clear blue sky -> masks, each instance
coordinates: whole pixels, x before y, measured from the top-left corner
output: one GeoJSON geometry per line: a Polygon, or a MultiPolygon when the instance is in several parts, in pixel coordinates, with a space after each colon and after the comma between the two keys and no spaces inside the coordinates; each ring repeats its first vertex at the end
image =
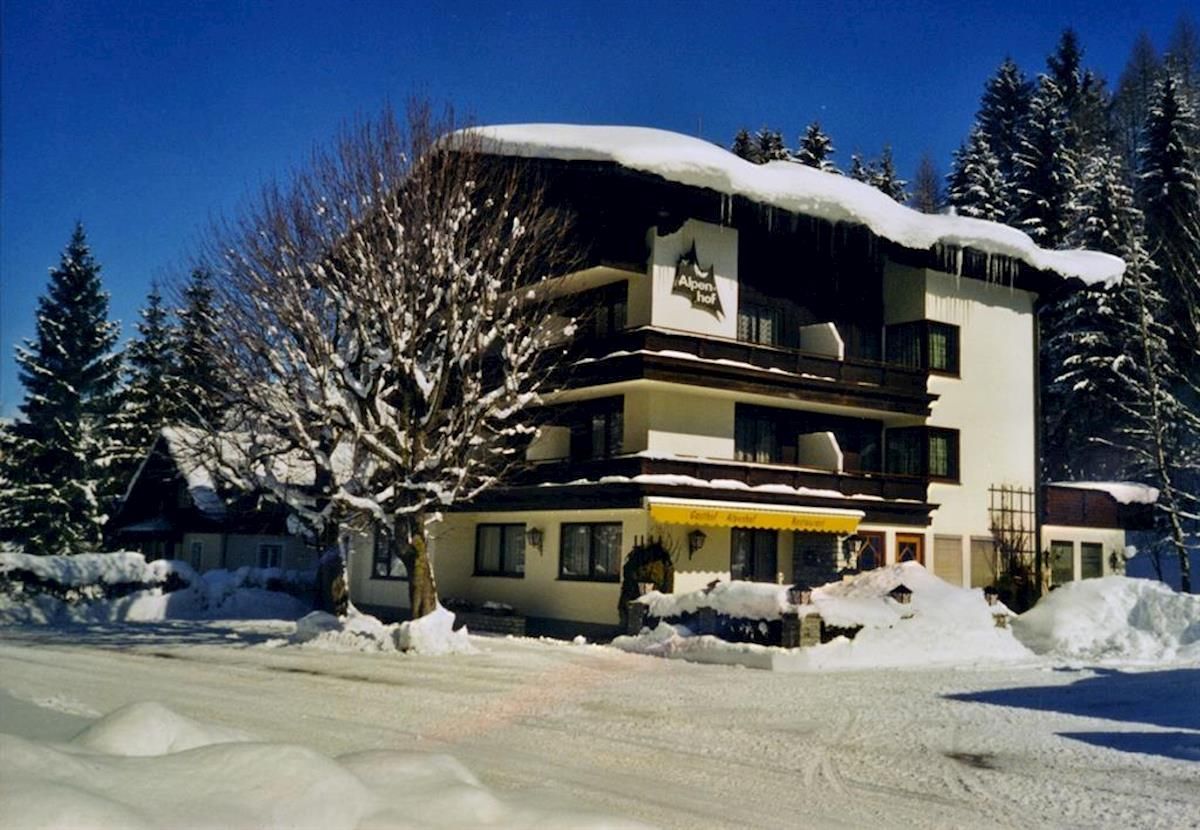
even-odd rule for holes
{"type": "Polygon", "coordinates": [[[75,0],[0,0],[3,21],[0,90],[0,415],[12,416],[23,395],[12,358],[14,345],[33,334],[35,302],[77,219],[84,222],[124,336],[128,337],[151,280],[177,272],[209,218],[229,213],[264,181],[302,163],[312,145],[327,140],[341,121],[417,94],[448,103],[480,122],[551,121],[648,125],[700,135],[727,144],[738,126],[782,128],[790,145],[808,122],[818,118],[833,137],[843,166],[856,148],[871,156],[891,142],[901,172],[910,177],[922,152],[931,152],[943,170],[970,125],[983,83],[1007,53],[1035,75],[1066,25],[1079,31],[1087,63],[1115,84],[1138,32],[1144,29],[1160,49],[1192,0],[1055,2],[682,2],[418,2],[79,2],[75,0]]]}

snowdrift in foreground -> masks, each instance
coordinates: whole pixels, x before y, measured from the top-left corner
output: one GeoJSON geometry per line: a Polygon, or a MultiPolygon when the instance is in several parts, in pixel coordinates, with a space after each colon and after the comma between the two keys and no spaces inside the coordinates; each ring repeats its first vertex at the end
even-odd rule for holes
{"type": "MultiPolygon", "coordinates": [[[[916,563],[905,563],[868,572],[814,589],[811,607],[829,625],[840,627],[863,626],[852,641],[842,636],[824,645],[795,649],[727,642],[710,636],[697,637],[685,628],[664,623],[635,637],[618,637],[612,645],[628,651],[707,662],[727,663],[789,671],[967,664],[1020,661],[1033,656],[1007,629],[996,628],[993,607],[988,606],[980,590],[959,588],[946,583],[916,563]],[[901,583],[913,591],[910,604],[900,604],[887,595],[901,583]]],[[[785,586],[738,582],[718,584],[712,591],[670,596],[652,595],[647,600],[651,616],[670,616],[708,605],[725,614],[771,620],[787,607],[785,586]]]]}
{"type": "Polygon", "coordinates": [[[454,631],[454,614],[439,604],[434,612],[418,619],[388,626],[373,616],[364,614],[352,607],[344,619],[324,612],[313,612],[300,619],[290,640],[292,644],[334,651],[365,652],[389,652],[398,650],[428,655],[461,654],[477,653],[477,649],[471,644],[466,627],[454,631]]]}
{"type": "Polygon", "coordinates": [[[1042,598],[1035,607],[1013,621],[1013,630],[1018,639],[1035,652],[1054,657],[1095,661],[1151,662],[1200,660],[1200,596],[1178,593],[1158,582],[1120,576],[1069,582],[1042,598]]]}
{"type": "Polygon", "coordinates": [[[360,828],[464,827],[468,826],[635,827],[632,822],[528,808],[500,801],[454,758],[442,755],[414,755],[388,751],[362,752],[333,758],[298,745],[258,742],[230,730],[197,722],[154,703],[138,703],[122,708],[96,722],[67,744],[53,744],[0,733],[0,757],[5,758],[5,773],[0,785],[0,811],[8,828],[60,827],[131,830],[147,828],[254,828],[277,827],[349,830],[360,828]]]}

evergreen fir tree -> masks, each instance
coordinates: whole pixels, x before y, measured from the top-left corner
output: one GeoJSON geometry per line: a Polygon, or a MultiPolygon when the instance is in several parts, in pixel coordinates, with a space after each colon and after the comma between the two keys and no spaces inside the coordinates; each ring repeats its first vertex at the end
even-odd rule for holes
{"type": "Polygon", "coordinates": [[[914,179],[912,194],[909,201],[910,206],[923,213],[930,214],[938,213],[941,208],[943,200],[941,188],[941,177],[931,156],[927,153],[921,157],[914,179]]]}
{"type": "Polygon", "coordinates": [[[1143,31],[1138,37],[1122,74],[1111,104],[1110,117],[1114,138],[1125,168],[1131,175],[1137,172],[1138,165],[1138,149],[1142,142],[1142,132],[1154,88],[1161,69],[1159,58],[1147,34],[1143,31]]]}
{"type": "Polygon", "coordinates": [[[814,121],[807,128],[801,139],[800,146],[795,158],[796,162],[828,172],[841,173],[831,159],[835,151],[831,138],[821,130],[819,122],[814,121]]]}
{"type": "Polygon", "coordinates": [[[972,131],[966,143],[955,152],[953,168],[948,177],[947,202],[961,215],[993,221],[1003,221],[1013,211],[1004,201],[1004,181],[999,162],[991,149],[986,133],[977,125],[972,131]]]}
{"type": "Polygon", "coordinates": [[[908,200],[909,194],[905,188],[907,182],[899,178],[894,163],[891,146],[885,146],[878,164],[874,166],[874,171],[870,181],[871,184],[894,200],[902,204],[908,200]]]}
{"type": "Polygon", "coordinates": [[[171,324],[157,284],[153,284],[137,327],[139,337],[126,349],[127,381],[116,420],[120,434],[125,474],[131,474],[152,444],[162,427],[179,420],[181,410],[178,394],[176,347],[179,341],[178,334],[171,324]]]}
{"type": "Polygon", "coordinates": [[[986,83],[976,122],[998,164],[1001,185],[1006,191],[1006,195],[994,194],[992,200],[1003,205],[1010,204],[1012,199],[1007,192],[1015,178],[1016,156],[1020,146],[1023,127],[1029,116],[1032,104],[1033,85],[1010,57],[1005,59],[995,73],[986,83]]]}
{"type": "Polygon", "coordinates": [[[114,350],[118,335],[116,324],[108,320],[108,297],[101,287],[98,264],[93,260],[82,225],[77,225],[58,267],[52,271],[47,292],[39,299],[36,336],[16,352],[26,396],[20,408],[22,418],[5,431],[4,492],[0,493],[0,525],[29,552],[45,554],[70,553],[93,550],[100,546],[106,506],[118,485],[110,476],[112,440],[109,431],[120,367],[120,355],[114,350]]]}
{"type": "Polygon", "coordinates": [[[1054,81],[1047,76],[1042,76],[1030,112],[1030,116],[1021,133],[1020,147],[1015,158],[1015,189],[1016,203],[1013,217],[1016,225],[1026,232],[1042,247],[1059,247],[1066,239],[1072,208],[1072,201],[1077,181],[1076,154],[1068,137],[1069,127],[1064,114],[1061,95],[1054,81]]]}
{"type": "Polygon", "coordinates": [[[771,161],[786,160],[790,157],[780,132],[763,127],[755,134],[755,147],[758,163],[765,163],[771,161]]]}
{"type": "Polygon", "coordinates": [[[1193,110],[1200,109],[1200,34],[1193,19],[1185,12],[1178,20],[1167,45],[1165,61],[1167,70],[1171,72],[1185,91],[1193,110]]]}
{"type": "MultiPolygon", "coordinates": [[[[1041,314],[1043,337],[1042,363],[1044,435],[1044,474],[1050,479],[1116,479],[1124,477],[1127,459],[1102,442],[1113,437],[1122,416],[1116,401],[1125,393],[1111,367],[1125,352],[1121,320],[1134,313],[1128,286],[1089,286],[1048,305],[1041,314]]],[[[1068,244],[1114,254],[1132,262],[1146,259],[1140,231],[1141,218],[1116,153],[1099,151],[1085,162],[1074,226],[1068,244]]]]}
{"type": "Polygon", "coordinates": [[[874,171],[869,164],[864,164],[861,153],[854,152],[851,156],[851,163],[848,175],[853,180],[865,183],[870,183],[874,174],[874,171]]]}
{"type": "Polygon", "coordinates": [[[217,363],[213,354],[218,311],[210,272],[197,268],[191,274],[183,290],[183,307],[176,311],[179,322],[178,365],[178,397],[180,401],[180,418],[183,422],[206,428],[218,428],[228,397],[228,388],[215,369],[217,363]]]}
{"type": "Polygon", "coordinates": [[[743,159],[755,163],[760,163],[758,152],[754,141],[746,129],[742,128],[737,133],[730,148],[731,152],[743,159]]]}
{"type": "Polygon", "coordinates": [[[1195,260],[1190,249],[1200,243],[1190,232],[1190,228],[1200,224],[1200,174],[1197,169],[1200,150],[1197,146],[1197,126],[1189,104],[1178,80],[1170,73],[1166,73],[1159,84],[1148,114],[1140,156],[1139,195],[1145,216],[1152,257],[1161,268],[1164,294],[1167,298],[1177,336],[1176,346],[1187,354],[1189,364],[1200,376],[1200,360],[1193,357],[1200,343],[1193,337],[1200,337],[1196,322],[1200,306],[1200,275],[1175,267],[1165,267],[1169,263],[1184,263],[1195,260]]]}

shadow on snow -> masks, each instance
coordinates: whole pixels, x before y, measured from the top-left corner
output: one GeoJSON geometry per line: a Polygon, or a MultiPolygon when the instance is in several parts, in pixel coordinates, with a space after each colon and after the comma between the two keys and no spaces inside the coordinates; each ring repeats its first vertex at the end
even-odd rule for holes
{"type": "MultiPolygon", "coordinates": [[[[1200,669],[1188,668],[1135,672],[1096,668],[1094,676],[1083,678],[1067,685],[1021,687],[945,695],[952,700],[1043,711],[1184,730],[1200,730],[1200,669]]],[[[1200,733],[1180,731],[1164,732],[1061,732],[1062,736],[1094,745],[1123,751],[1157,755],[1183,760],[1200,761],[1200,733]]]]}

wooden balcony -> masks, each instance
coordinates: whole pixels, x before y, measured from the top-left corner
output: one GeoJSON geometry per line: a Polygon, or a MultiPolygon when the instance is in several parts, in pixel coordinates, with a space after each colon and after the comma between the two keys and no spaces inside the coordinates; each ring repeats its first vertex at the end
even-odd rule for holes
{"type": "Polygon", "coordinates": [[[928,370],[859,359],[843,359],[790,349],[659,328],[643,327],[623,331],[608,337],[583,339],[575,343],[563,383],[575,387],[643,378],[829,403],[848,407],[926,415],[937,396],[927,392],[928,370]]]}
{"type": "Polygon", "coordinates": [[[704,482],[735,482],[729,489],[770,485],[813,491],[816,498],[839,498],[862,496],[878,499],[925,502],[928,482],[925,478],[878,473],[835,472],[780,465],[756,464],[706,459],[662,458],[632,455],[588,461],[558,460],[530,464],[511,483],[515,485],[566,484],[583,480],[594,482],[604,477],[632,478],[639,476],[680,476],[704,482]]]}

